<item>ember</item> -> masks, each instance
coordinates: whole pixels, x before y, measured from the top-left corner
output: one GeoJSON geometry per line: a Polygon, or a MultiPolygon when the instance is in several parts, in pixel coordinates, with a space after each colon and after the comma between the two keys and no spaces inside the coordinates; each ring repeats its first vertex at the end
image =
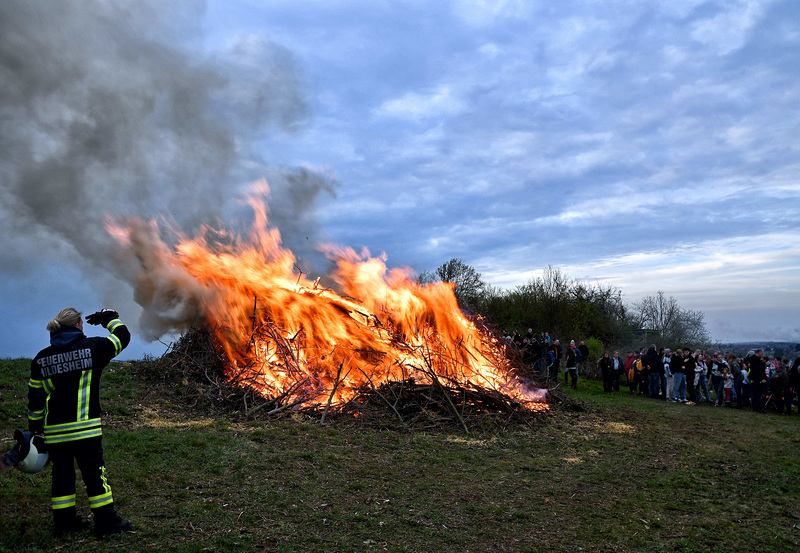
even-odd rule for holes
{"type": "MultiPolygon", "coordinates": [[[[227,379],[246,385],[265,398],[279,398],[283,408],[303,405],[328,409],[341,407],[366,388],[377,390],[388,383],[413,382],[421,385],[491,391],[524,405],[544,402],[545,391],[523,383],[515,377],[499,340],[461,312],[448,282],[419,286],[406,269],[387,269],[384,259],[346,249],[326,247],[326,255],[336,265],[330,276],[337,292],[298,272],[294,255],[282,246],[279,231],[268,226],[268,207],[256,193],[247,199],[256,216],[248,237],[208,228],[192,239],[179,234],[176,245],[170,248],[159,236],[156,224],[134,219],[125,224],[111,223],[107,226],[128,255],[138,263],[137,299],[145,308],[167,297],[173,301],[172,312],[196,312],[200,313],[225,359],[227,379]]],[[[268,194],[267,184],[262,181],[257,192],[268,194]]]]}

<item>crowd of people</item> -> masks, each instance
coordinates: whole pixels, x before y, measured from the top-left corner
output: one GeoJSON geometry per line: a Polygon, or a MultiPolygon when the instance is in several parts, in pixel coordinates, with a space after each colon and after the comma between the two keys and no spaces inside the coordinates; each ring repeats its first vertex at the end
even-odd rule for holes
{"type": "Polygon", "coordinates": [[[678,403],[689,404],[708,402],[721,407],[747,408],[762,414],[769,409],[781,414],[791,415],[794,407],[800,412],[800,356],[791,362],[785,358],[765,356],[762,348],[749,351],[743,358],[731,352],[710,352],[685,348],[673,351],[668,348],[657,350],[654,344],[647,349],[628,352],[623,364],[623,375],[614,375],[608,370],[603,370],[607,352],[600,361],[605,391],[615,390],[614,381],[624,375],[631,393],[678,403]]]}
{"type": "Polygon", "coordinates": [[[561,344],[559,339],[551,339],[549,332],[542,332],[537,335],[529,328],[525,335],[520,335],[516,330],[513,334],[503,330],[502,337],[508,345],[515,347],[520,353],[523,363],[533,366],[537,373],[546,375],[553,379],[557,378],[563,359],[565,384],[570,384],[572,388],[577,388],[579,369],[587,362],[589,355],[589,349],[583,340],[578,344],[572,339],[566,348],[561,344]]]}
{"type": "MultiPolygon", "coordinates": [[[[597,363],[605,392],[619,391],[621,383],[625,382],[630,393],[682,404],[694,404],[708,402],[720,407],[745,408],[762,413],[768,410],[789,416],[795,407],[800,415],[800,356],[791,362],[785,358],[765,356],[762,348],[750,351],[742,358],[731,352],[710,352],[685,348],[673,350],[652,345],[639,351],[628,351],[623,359],[618,351],[604,353],[597,363]]],[[[533,367],[536,372],[556,381],[563,365],[564,382],[577,389],[578,375],[588,362],[589,351],[583,340],[578,344],[572,339],[566,347],[546,332],[536,334],[529,328],[527,334],[503,332],[502,337],[508,344],[518,350],[524,363],[533,367]]]]}

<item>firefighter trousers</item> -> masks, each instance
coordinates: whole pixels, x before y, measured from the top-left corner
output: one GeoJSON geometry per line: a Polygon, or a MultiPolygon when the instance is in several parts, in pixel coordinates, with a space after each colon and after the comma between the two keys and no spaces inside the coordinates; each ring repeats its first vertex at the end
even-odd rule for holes
{"type": "Polygon", "coordinates": [[[47,445],[52,466],[51,504],[55,519],[59,519],[61,514],[75,514],[76,482],[75,463],[79,468],[85,485],[90,507],[95,515],[109,511],[114,512],[112,492],[106,478],[103,455],[102,436],[91,438],[47,445]]]}

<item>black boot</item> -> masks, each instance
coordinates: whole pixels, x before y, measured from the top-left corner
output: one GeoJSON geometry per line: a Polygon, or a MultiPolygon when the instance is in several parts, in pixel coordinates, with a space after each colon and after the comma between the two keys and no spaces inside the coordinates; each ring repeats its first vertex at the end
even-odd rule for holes
{"type": "Polygon", "coordinates": [[[80,532],[89,528],[90,524],[89,520],[76,514],[76,509],[72,507],[64,509],[54,510],[54,528],[53,533],[55,537],[61,537],[69,533],[73,533],[80,532]]]}
{"type": "Polygon", "coordinates": [[[94,510],[95,525],[94,532],[96,536],[101,537],[128,531],[132,531],[132,525],[130,521],[122,520],[118,515],[112,505],[108,505],[94,510]]]}

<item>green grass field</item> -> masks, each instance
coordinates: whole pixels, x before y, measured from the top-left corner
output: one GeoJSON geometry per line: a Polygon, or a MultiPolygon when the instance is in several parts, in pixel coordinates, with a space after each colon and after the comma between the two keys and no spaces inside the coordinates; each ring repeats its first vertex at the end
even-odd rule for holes
{"type": "MultiPolygon", "coordinates": [[[[333,551],[452,552],[618,551],[653,552],[800,551],[800,418],[719,408],[670,404],[624,393],[604,394],[599,383],[582,379],[579,389],[567,392],[588,408],[582,412],[555,412],[538,418],[532,427],[493,428],[486,424],[468,434],[455,428],[386,430],[340,419],[325,425],[304,415],[254,421],[234,417],[212,418],[176,404],[168,395],[154,394],[122,364],[113,364],[103,378],[106,463],[118,510],[134,524],[135,532],[98,541],[88,532],[55,541],[50,535],[49,470],[30,476],[12,469],[0,473],[0,551],[264,551],[297,552],[333,551]]],[[[27,360],[0,360],[0,433],[3,451],[11,447],[14,427],[26,427],[27,360]]],[[[82,484],[78,484],[79,510],[89,513],[82,484]]]]}

